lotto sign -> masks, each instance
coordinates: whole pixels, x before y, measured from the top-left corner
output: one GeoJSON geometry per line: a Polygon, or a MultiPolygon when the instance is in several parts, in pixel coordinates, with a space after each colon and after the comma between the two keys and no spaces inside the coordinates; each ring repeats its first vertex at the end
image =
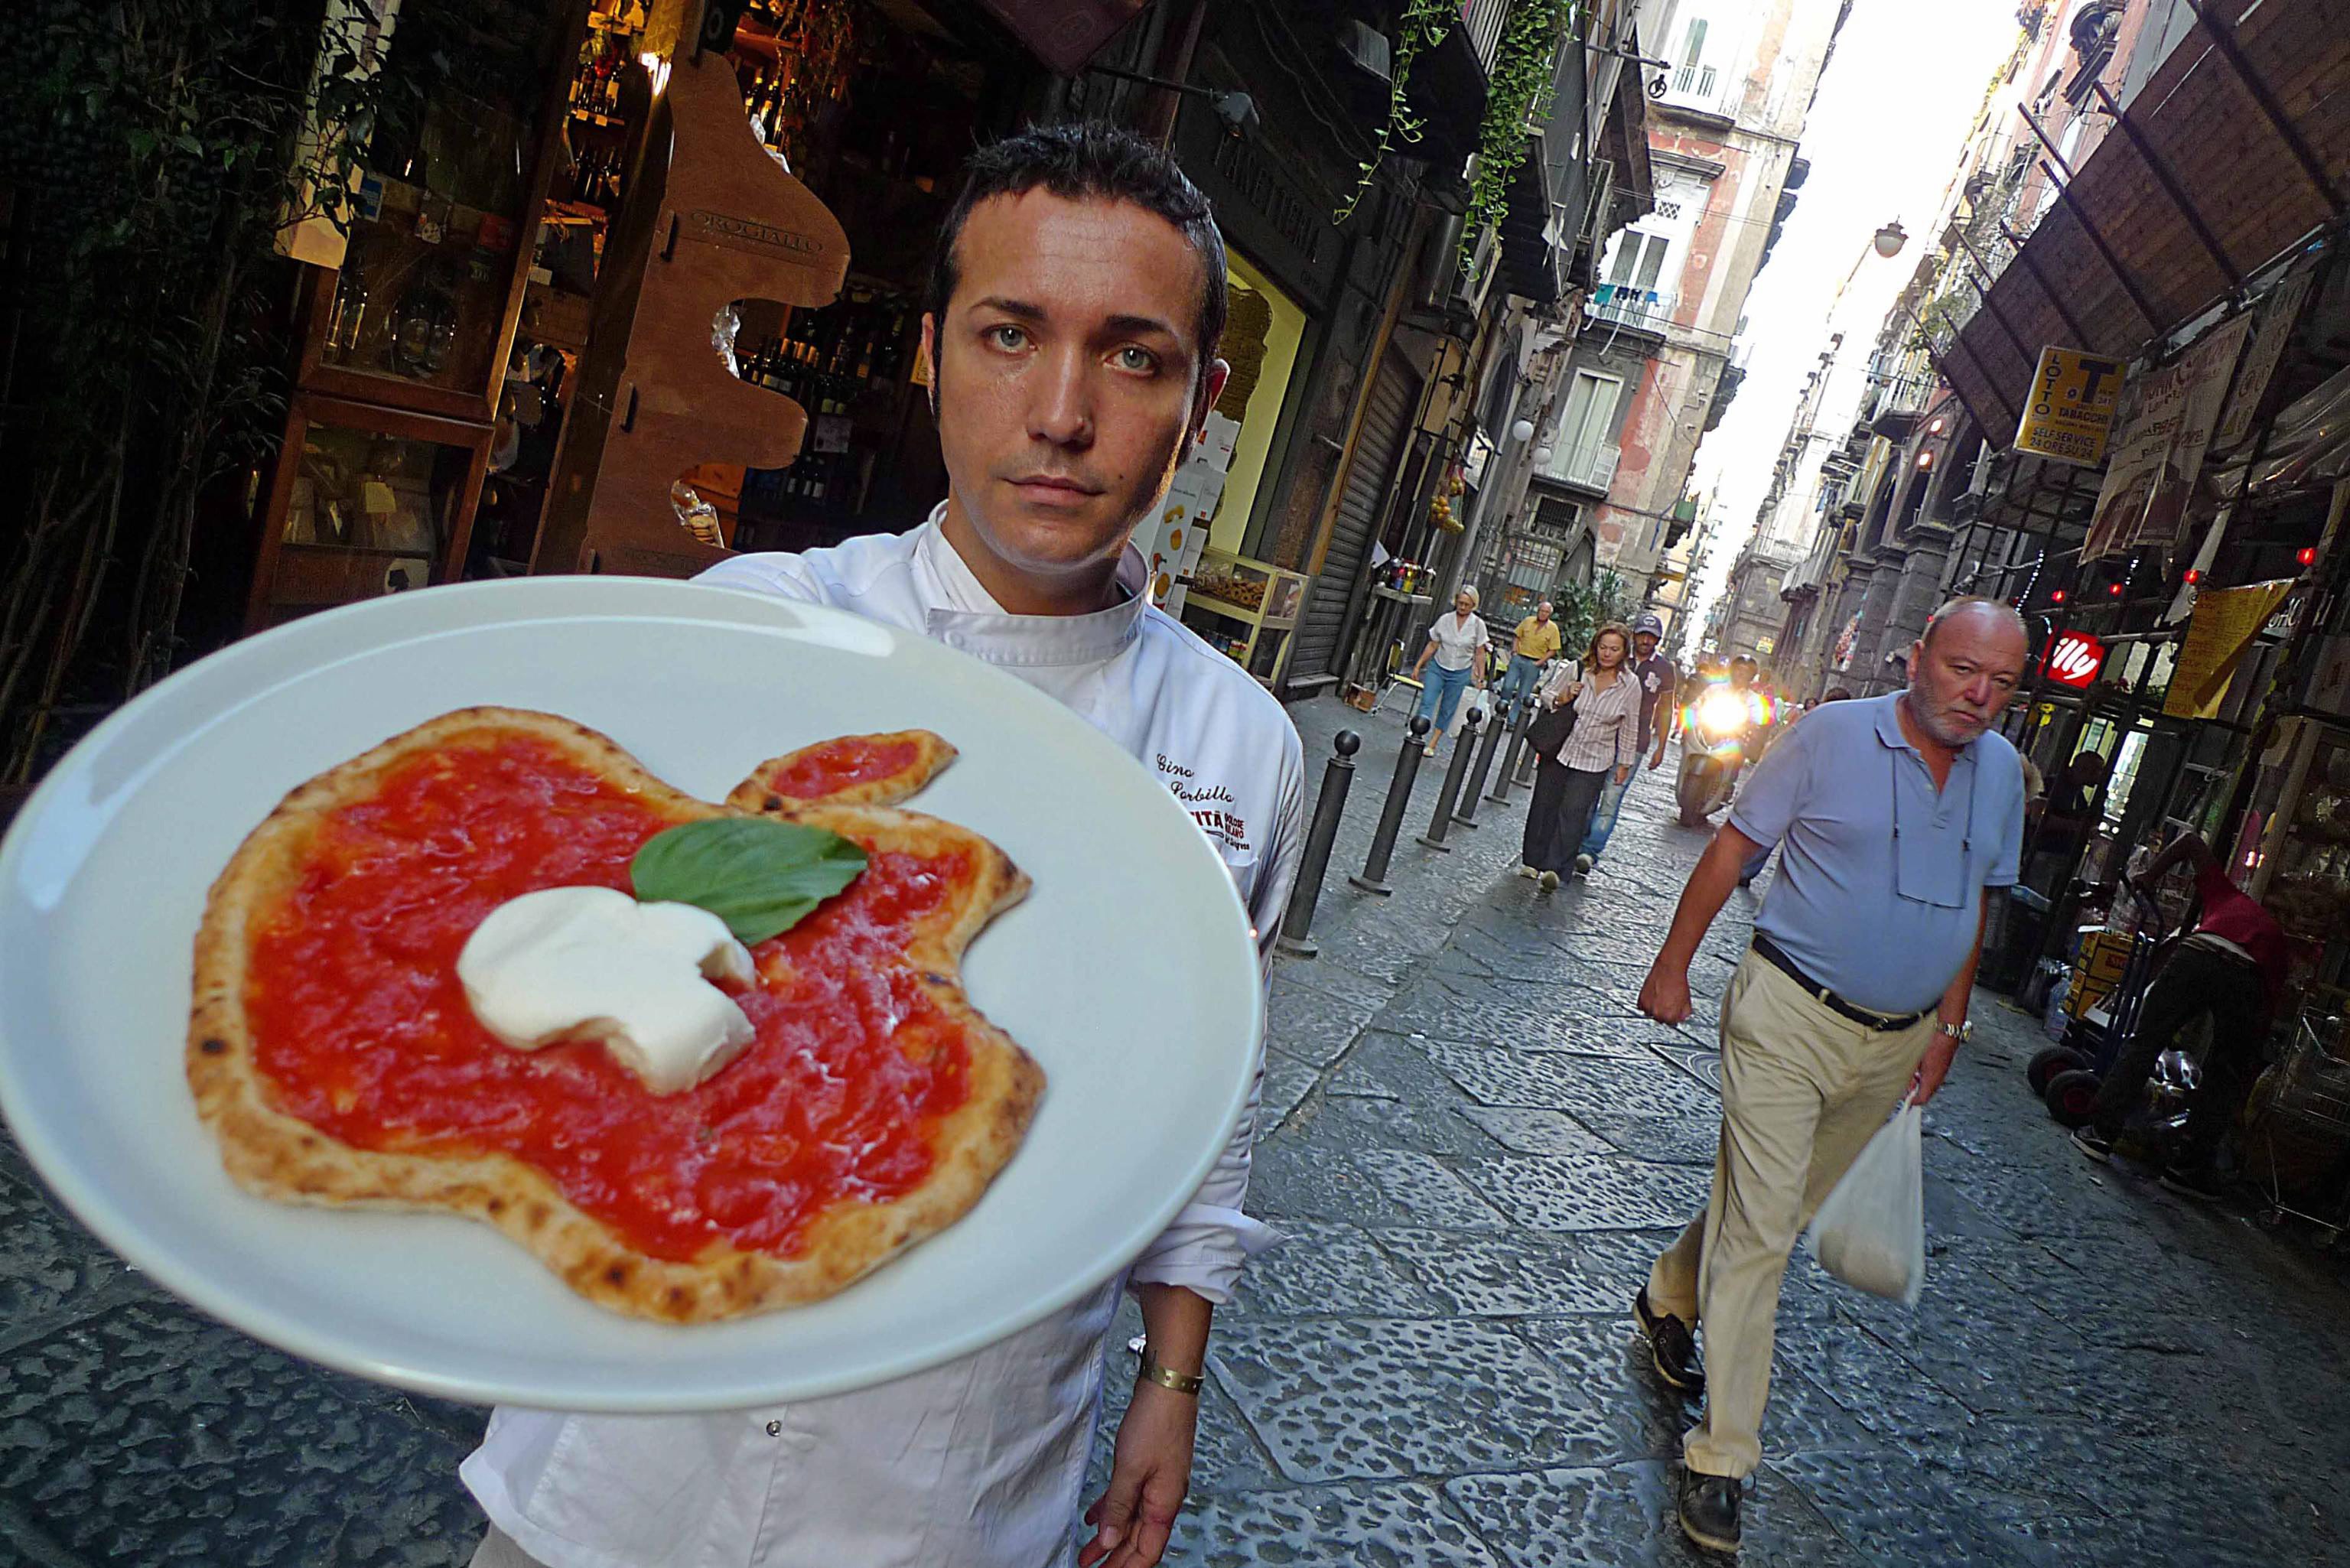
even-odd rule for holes
{"type": "Polygon", "coordinates": [[[2104,461],[2124,375],[2122,361],[2050,346],[2043,350],[2033,379],[2030,400],[2019,421],[2014,448],[2084,466],[2095,466],[2104,461]]]}
{"type": "Polygon", "coordinates": [[[2067,630],[2059,636],[2050,649],[2046,661],[2046,672],[2050,681],[2073,689],[2085,689],[2095,681],[2106,659],[2106,649],[2100,639],[2083,632],[2067,630]]]}

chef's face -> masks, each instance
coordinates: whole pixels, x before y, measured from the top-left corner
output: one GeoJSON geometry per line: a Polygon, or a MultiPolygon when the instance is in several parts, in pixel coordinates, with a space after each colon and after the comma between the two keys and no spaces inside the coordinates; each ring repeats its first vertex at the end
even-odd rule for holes
{"type": "Polygon", "coordinates": [[[1118,555],[1139,520],[1158,504],[1189,441],[1196,438],[1228,372],[1221,360],[1201,369],[1202,258],[1175,225],[1133,202],[1062,198],[1041,189],[989,198],[973,208],[957,240],[957,284],[942,320],[926,317],[923,330],[935,371],[935,406],[951,501],[1003,573],[1044,597],[1070,578],[1087,578],[1118,555]]]}

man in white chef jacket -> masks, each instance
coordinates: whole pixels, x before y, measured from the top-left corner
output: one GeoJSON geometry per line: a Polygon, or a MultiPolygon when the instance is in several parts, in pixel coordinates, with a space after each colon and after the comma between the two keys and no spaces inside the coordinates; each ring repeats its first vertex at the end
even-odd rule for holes
{"type": "MultiPolygon", "coordinates": [[[[1228,371],[1214,356],[1225,317],[1225,254],[1207,202],[1161,150],[1105,126],[1075,125],[1029,130],[978,152],[941,239],[924,327],[950,495],[920,528],[800,556],[743,556],[713,568],[702,580],[829,605],[925,634],[1003,669],[1055,697],[1121,743],[1181,797],[1228,864],[1269,958],[1302,846],[1303,761],[1298,736],[1277,703],[1237,666],[1149,604],[1132,528],[1157,508],[1187,445],[1198,439],[1228,371]]],[[[1125,1279],[1142,1305],[1149,1347],[1118,1438],[1109,1488],[1073,1530],[1104,1371],[1104,1345],[1120,1281],[977,1355],[878,1388],[796,1405],[713,1416],[585,1417],[502,1407],[461,1474],[493,1521],[476,1568],[1147,1568],[1159,1562],[1188,1486],[1210,1319],[1270,1231],[1241,1212],[1256,1111],[1254,1101],[1210,1179],[1125,1279]]],[[[1149,1085],[1137,1084],[1133,1115],[1151,1115],[1149,1085]]]]}

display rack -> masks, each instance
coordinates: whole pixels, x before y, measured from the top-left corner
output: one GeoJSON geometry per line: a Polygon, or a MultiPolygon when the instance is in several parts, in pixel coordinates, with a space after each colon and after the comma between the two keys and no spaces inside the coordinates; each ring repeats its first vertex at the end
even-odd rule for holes
{"type": "Polygon", "coordinates": [[[1188,591],[1182,607],[1186,622],[1270,688],[1281,680],[1308,580],[1301,574],[1211,546],[1203,551],[1191,575],[1182,580],[1188,591]]]}

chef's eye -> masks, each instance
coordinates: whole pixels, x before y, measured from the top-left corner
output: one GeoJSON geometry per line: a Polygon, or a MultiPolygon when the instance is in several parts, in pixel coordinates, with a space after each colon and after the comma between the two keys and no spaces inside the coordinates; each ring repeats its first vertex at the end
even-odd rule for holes
{"type": "Polygon", "coordinates": [[[1119,369],[1139,374],[1152,373],[1158,369],[1159,361],[1156,355],[1138,346],[1128,345],[1118,348],[1114,355],[1114,361],[1119,369]]]}
{"type": "Polygon", "coordinates": [[[1027,345],[1028,337],[1024,327],[1011,324],[1001,324],[983,329],[983,337],[990,346],[1007,351],[1016,351],[1027,345]]]}

